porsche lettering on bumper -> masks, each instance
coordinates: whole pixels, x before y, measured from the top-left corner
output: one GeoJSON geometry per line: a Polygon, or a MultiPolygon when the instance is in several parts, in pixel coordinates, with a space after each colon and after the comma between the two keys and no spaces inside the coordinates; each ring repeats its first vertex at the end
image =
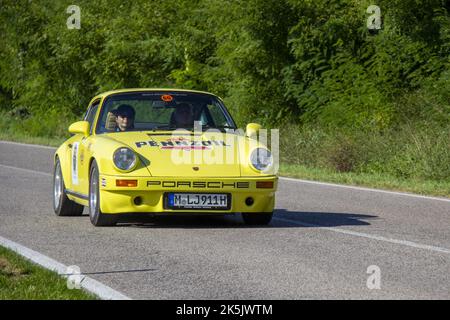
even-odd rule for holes
{"type": "Polygon", "coordinates": [[[225,188],[238,189],[246,189],[250,188],[250,182],[241,181],[235,182],[213,181],[158,181],[152,180],[154,181],[147,181],[147,187],[156,186],[166,188],[202,188],[221,189],[225,188]]]}

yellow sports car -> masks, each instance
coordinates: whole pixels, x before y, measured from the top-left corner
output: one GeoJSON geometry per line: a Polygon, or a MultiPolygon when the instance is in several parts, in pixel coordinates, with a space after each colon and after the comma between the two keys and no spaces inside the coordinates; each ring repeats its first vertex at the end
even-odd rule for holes
{"type": "Polygon", "coordinates": [[[57,149],[54,158],[54,211],[59,216],[76,216],[82,214],[84,206],[88,206],[91,223],[96,226],[108,226],[117,224],[120,214],[142,213],[170,215],[181,214],[224,214],[242,213],[245,224],[256,225],[268,224],[272,218],[277,180],[273,157],[266,145],[257,140],[260,125],[248,124],[246,131],[238,130],[221,99],[210,93],[190,90],[172,89],[125,89],[102,93],[91,100],[83,121],[73,123],[68,129],[72,136],[57,149]]]}

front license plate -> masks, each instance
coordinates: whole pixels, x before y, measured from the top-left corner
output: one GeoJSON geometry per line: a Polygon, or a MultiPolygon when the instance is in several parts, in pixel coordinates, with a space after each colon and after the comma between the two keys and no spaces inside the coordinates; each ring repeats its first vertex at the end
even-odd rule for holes
{"type": "Polygon", "coordinates": [[[225,210],[229,209],[230,205],[230,194],[216,194],[194,193],[168,193],[166,199],[167,207],[171,209],[206,209],[225,210]]]}

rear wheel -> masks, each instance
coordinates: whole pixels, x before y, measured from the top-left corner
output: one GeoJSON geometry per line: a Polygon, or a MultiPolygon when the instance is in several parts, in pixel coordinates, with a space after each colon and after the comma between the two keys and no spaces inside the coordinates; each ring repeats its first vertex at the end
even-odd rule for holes
{"type": "Polygon", "coordinates": [[[94,160],[91,166],[90,172],[89,187],[89,214],[91,223],[95,226],[112,226],[116,224],[117,220],[117,215],[113,214],[105,214],[101,212],[100,207],[99,177],[99,173],[97,164],[94,160]]]}
{"type": "Polygon", "coordinates": [[[242,213],[243,221],[244,219],[245,224],[250,225],[267,225],[270,223],[273,216],[273,212],[269,212],[271,213],[242,213]]]}
{"type": "Polygon", "coordinates": [[[53,190],[53,206],[55,213],[59,216],[81,216],[83,212],[84,206],[80,205],[73,201],[68,198],[65,189],[65,185],[63,179],[60,162],[57,158],[54,169],[54,176],[53,183],[54,181],[53,190]]]}

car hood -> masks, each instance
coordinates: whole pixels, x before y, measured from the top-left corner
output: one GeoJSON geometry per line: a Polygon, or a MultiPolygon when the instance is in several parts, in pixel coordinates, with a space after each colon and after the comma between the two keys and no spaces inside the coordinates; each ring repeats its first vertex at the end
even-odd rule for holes
{"type": "Polygon", "coordinates": [[[187,177],[241,177],[242,148],[239,147],[243,142],[244,137],[234,133],[204,132],[195,134],[187,131],[183,132],[150,132],[134,132],[112,133],[106,134],[107,138],[114,140],[128,146],[138,154],[142,163],[146,166],[152,176],[187,177]]]}

